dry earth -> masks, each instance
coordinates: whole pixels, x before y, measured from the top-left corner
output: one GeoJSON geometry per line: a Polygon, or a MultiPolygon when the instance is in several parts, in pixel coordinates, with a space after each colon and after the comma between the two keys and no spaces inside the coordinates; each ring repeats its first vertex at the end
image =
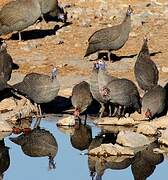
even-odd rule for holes
{"type": "MultiPolygon", "coordinates": [[[[128,4],[131,4],[134,10],[134,13],[132,17],[132,31],[129,39],[122,49],[114,53],[119,57],[124,56],[121,60],[113,63],[107,62],[110,73],[120,77],[125,77],[134,80],[133,69],[136,56],[132,57],[130,55],[136,55],[140,50],[144,36],[146,35],[150,38],[149,45],[150,50],[152,53],[156,53],[152,58],[157,65],[160,71],[160,84],[164,85],[168,80],[168,65],[167,61],[168,53],[167,49],[168,45],[168,4],[167,0],[134,0],[130,1],[126,0],[59,0],[68,13],[68,20],[73,24],[61,28],[53,35],[53,29],[56,24],[62,25],[61,23],[51,22],[47,23],[41,22],[30,27],[22,34],[25,41],[21,42],[11,39],[11,35],[5,36],[8,47],[8,51],[13,58],[14,62],[18,64],[21,67],[13,72],[11,83],[13,83],[22,79],[26,73],[33,72],[37,72],[49,74],[50,72],[50,65],[53,64],[57,66],[59,70],[59,78],[61,82],[62,90],[65,89],[70,88],[78,82],[85,79],[88,80],[91,72],[92,63],[86,59],[83,59],[87,46],[87,40],[93,32],[101,28],[116,24],[122,21],[125,12],[128,4]]],[[[11,0],[0,0],[0,7],[2,7],[5,3],[11,0]]],[[[60,91],[62,95],[64,91],[60,91]]]]}

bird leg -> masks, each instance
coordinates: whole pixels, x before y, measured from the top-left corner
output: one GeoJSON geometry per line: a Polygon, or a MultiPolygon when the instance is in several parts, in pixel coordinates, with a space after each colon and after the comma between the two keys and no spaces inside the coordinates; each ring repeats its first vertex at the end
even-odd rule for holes
{"type": "Polygon", "coordinates": [[[54,169],[56,168],[56,164],[51,156],[49,156],[49,170],[54,169]]]}
{"type": "Polygon", "coordinates": [[[47,23],[42,13],[41,15],[42,21],[46,23],[47,25],[47,23]]]}
{"type": "Polygon", "coordinates": [[[107,53],[108,60],[112,62],[113,62],[111,59],[111,52],[109,50],[107,53]]]}
{"type": "Polygon", "coordinates": [[[116,115],[118,118],[119,120],[121,117],[121,113],[123,109],[123,106],[119,106],[117,111],[117,115],[116,115]]]}
{"type": "Polygon", "coordinates": [[[112,108],[110,104],[109,105],[109,117],[113,116],[112,115],[112,108]]]}
{"type": "Polygon", "coordinates": [[[86,111],[85,114],[84,125],[86,125],[87,115],[86,111]]]}
{"type": "Polygon", "coordinates": [[[22,41],[21,34],[20,30],[18,33],[19,37],[19,41],[22,41]]]}
{"type": "Polygon", "coordinates": [[[39,112],[39,116],[42,117],[42,114],[41,107],[42,106],[38,105],[39,112]]]}
{"type": "Polygon", "coordinates": [[[125,117],[125,114],[126,108],[127,107],[123,106],[121,114],[122,117],[125,117]]]}
{"type": "Polygon", "coordinates": [[[39,104],[37,105],[38,109],[38,113],[36,119],[37,117],[35,124],[34,123],[34,128],[35,128],[39,127],[42,116],[42,113],[40,105],[39,104]]]}
{"type": "Polygon", "coordinates": [[[82,121],[80,117],[78,115],[78,120],[80,125],[81,124],[81,120],[82,121]]]}
{"type": "Polygon", "coordinates": [[[112,117],[115,117],[117,115],[118,107],[114,107],[114,111],[112,115],[112,117]]]}
{"type": "Polygon", "coordinates": [[[102,103],[100,103],[101,105],[100,113],[99,118],[102,118],[105,108],[104,104],[102,103]]]}

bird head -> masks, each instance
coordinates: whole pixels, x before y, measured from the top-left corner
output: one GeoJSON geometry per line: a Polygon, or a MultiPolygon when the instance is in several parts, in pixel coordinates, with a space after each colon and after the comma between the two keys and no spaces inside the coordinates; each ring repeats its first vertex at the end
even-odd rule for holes
{"type": "Polygon", "coordinates": [[[80,108],[76,107],[78,108],[75,108],[74,114],[73,112],[74,117],[79,117],[80,113],[80,108]]]}
{"type": "Polygon", "coordinates": [[[106,69],[106,65],[104,61],[104,60],[101,59],[97,61],[99,68],[99,69],[104,70],[106,69]]]}
{"type": "Polygon", "coordinates": [[[152,118],[152,113],[150,109],[148,108],[146,112],[145,113],[145,118],[150,119],[152,118]]]}
{"type": "Polygon", "coordinates": [[[99,69],[99,65],[98,62],[94,63],[93,62],[93,67],[96,71],[97,70],[99,69]]]}
{"type": "Polygon", "coordinates": [[[109,96],[110,90],[106,87],[102,87],[104,88],[100,89],[100,94],[104,97],[105,97],[109,96]]]}
{"type": "Polygon", "coordinates": [[[129,5],[126,13],[127,16],[131,16],[132,12],[133,14],[133,10],[131,6],[131,5],[129,5]]]}
{"type": "Polygon", "coordinates": [[[51,80],[54,80],[56,78],[57,74],[57,69],[54,65],[50,65],[52,66],[51,75],[51,80]]]}
{"type": "Polygon", "coordinates": [[[67,21],[67,12],[64,12],[64,8],[60,6],[58,6],[58,11],[57,15],[58,19],[59,20],[64,23],[68,22],[67,21]]]}
{"type": "Polygon", "coordinates": [[[139,54],[144,55],[150,56],[148,55],[150,55],[148,45],[148,40],[149,40],[146,35],[143,40],[143,44],[139,54]]]}

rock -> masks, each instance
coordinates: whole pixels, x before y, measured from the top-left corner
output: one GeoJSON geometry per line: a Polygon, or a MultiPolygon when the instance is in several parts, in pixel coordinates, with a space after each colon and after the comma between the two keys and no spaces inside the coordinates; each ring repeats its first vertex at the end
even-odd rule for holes
{"type": "Polygon", "coordinates": [[[101,144],[99,147],[91,149],[89,152],[89,155],[98,156],[106,156],[104,157],[113,156],[129,155],[134,155],[134,151],[130,148],[126,147],[123,147],[117,144],[114,145],[110,143],[108,144],[101,144]]]}
{"type": "Polygon", "coordinates": [[[145,136],[141,134],[134,132],[126,131],[122,131],[118,134],[116,142],[124,146],[135,148],[144,146],[151,143],[151,141],[145,136]]]}
{"type": "Polygon", "coordinates": [[[119,126],[113,125],[115,126],[111,125],[98,125],[99,129],[100,127],[102,131],[105,132],[110,133],[108,132],[112,133],[117,134],[121,131],[134,131],[137,129],[135,127],[125,126],[119,126]]]}
{"type": "Polygon", "coordinates": [[[1,104],[0,108],[0,112],[5,111],[9,111],[13,110],[16,106],[16,103],[14,99],[10,98],[5,98],[7,99],[2,100],[0,104],[1,104]]]}
{"type": "Polygon", "coordinates": [[[100,119],[99,119],[95,121],[94,122],[98,125],[131,125],[131,126],[136,124],[136,123],[133,118],[130,117],[126,118],[121,118],[119,119],[115,117],[105,117],[100,119]]]}
{"type": "Polygon", "coordinates": [[[138,34],[134,32],[130,32],[130,35],[128,36],[133,37],[137,37],[138,35],[138,34]]]}
{"type": "Polygon", "coordinates": [[[162,72],[167,73],[168,73],[168,67],[164,67],[166,66],[162,67],[162,72]]]}
{"type": "Polygon", "coordinates": [[[168,146],[168,126],[167,129],[162,131],[161,132],[162,135],[161,136],[158,140],[160,144],[162,144],[168,146]]]}
{"type": "Polygon", "coordinates": [[[137,129],[137,133],[141,133],[145,135],[150,135],[148,136],[153,135],[157,135],[158,132],[156,127],[148,124],[142,123],[144,124],[139,124],[137,129]]]}
{"type": "Polygon", "coordinates": [[[67,117],[61,118],[59,121],[58,119],[57,126],[74,126],[75,125],[75,121],[74,116],[69,116],[67,117]]]}
{"type": "Polygon", "coordinates": [[[152,120],[154,121],[149,122],[150,125],[154,126],[158,129],[162,129],[163,128],[168,127],[168,116],[163,116],[157,119],[152,120]]]}
{"type": "MultiPolygon", "coordinates": [[[[5,122],[5,121],[9,121],[15,124],[17,120],[18,119],[27,118],[25,117],[30,117],[32,114],[37,112],[37,107],[36,107],[27,99],[23,96],[17,94],[17,96],[21,98],[22,99],[16,99],[16,102],[14,103],[11,104],[13,105],[8,104],[8,108],[7,109],[3,109],[4,112],[0,114],[0,122],[2,123],[2,127],[5,126],[10,129],[5,122]]],[[[0,102],[0,106],[2,107],[6,107],[6,102],[11,102],[12,100],[12,98],[10,98],[0,102]]]]}
{"type": "Polygon", "coordinates": [[[72,88],[64,88],[66,89],[61,89],[58,94],[58,95],[62,96],[69,97],[72,95],[72,88]]]}
{"type": "Polygon", "coordinates": [[[67,135],[73,135],[75,130],[75,128],[74,127],[62,126],[61,126],[56,127],[60,130],[59,131],[67,135]]]}
{"type": "Polygon", "coordinates": [[[12,127],[8,124],[10,123],[5,122],[7,121],[0,120],[0,132],[12,132],[12,127]]]}
{"type": "Polygon", "coordinates": [[[144,120],[144,115],[142,114],[138,114],[140,113],[136,112],[132,114],[131,113],[130,117],[137,121],[144,121],[145,119],[144,120]]]}
{"type": "Polygon", "coordinates": [[[0,140],[4,140],[3,139],[11,134],[11,131],[7,131],[5,132],[0,132],[0,140]]]}

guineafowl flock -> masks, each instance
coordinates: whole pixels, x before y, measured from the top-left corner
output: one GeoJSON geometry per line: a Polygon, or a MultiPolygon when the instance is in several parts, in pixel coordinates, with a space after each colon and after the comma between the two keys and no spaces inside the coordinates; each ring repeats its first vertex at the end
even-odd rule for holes
{"type": "MultiPolygon", "coordinates": [[[[71,101],[74,108],[74,117],[76,117],[80,120],[80,114],[84,112],[86,113],[85,123],[87,116],[87,109],[91,104],[94,99],[100,103],[101,107],[99,117],[103,117],[107,106],[109,114],[108,112],[109,117],[117,117],[119,118],[127,114],[129,115],[134,112],[143,113],[145,118],[152,119],[161,115],[166,108],[167,102],[166,90],[158,84],[159,76],[159,72],[155,63],[151,59],[148,47],[148,38],[144,36],[143,45],[137,57],[133,71],[138,85],[125,77],[117,77],[113,76],[109,73],[107,64],[103,58],[95,60],[91,73],[90,81],[87,82],[83,81],[75,85],[72,89],[71,101]],[[139,88],[144,91],[144,95],[141,97],[139,92],[139,88]]],[[[52,65],[50,76],[36,73],[31,73],[26,75],[22,82],[20,82],[12,86],[8,84],[12,73],[13,62],[11,57],[7,52],[7,44],[2,40],[0,47],[0,90],[4,92],[7,88],[14,92],[20,93],[38,105],[39,109],[39,115],[42,116],[40,105],[42,103],[47,103],[55,99],[59,92],[60,86],[57,76],[57,69],[52,65]]],[[[57,0],[17,0],[9,3],[3,7],[0,12],[0,35],[10,33],[16,31],[19,33],[19,40],[21,40],[21,31],[33,24],[41,17],[44,19],[45,15],[49,15],[60,18],[64,22],[66,22],[67,14],[58,4],[57,0]]],[[[133,10],[129,4],[123,21],[119,24],[114,26],[101,29],[92,34],[88,41],[88,46],[84,57],[88,56],[94,53],[106,50],[109,61],[113,61],[111,58],[111,51],[118,50],[124,46],[129,37],[129,33],[131,32],[131,17],[133,10]]],[[[113,66],[112,62],[109,66],[113,66]]]]}

